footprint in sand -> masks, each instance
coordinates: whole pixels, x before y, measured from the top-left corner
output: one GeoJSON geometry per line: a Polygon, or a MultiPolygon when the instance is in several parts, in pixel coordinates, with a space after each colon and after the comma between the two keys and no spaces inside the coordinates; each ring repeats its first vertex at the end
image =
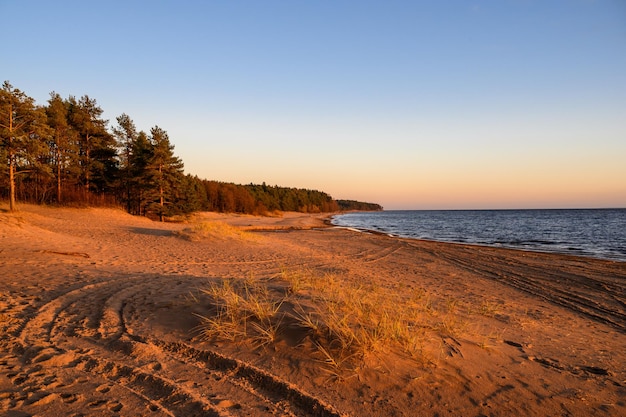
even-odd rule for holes
{"type": "Polygon", "coordinates": [[[39,406],[48,404],[56,400],[60,396],[57,394],[52,394],[48,392],[40,390],[29,394],[24,404],[27,405],[37,405],[39,406]]]}
{"type": "Polygon", "coordinates": [[[104,394],[109,392],[111,388],[110,386],[106,385],[100,385],[100,386],[96,388],[96,391],[101,393],[104,394]]]}
{"type": "Polygon", "coordinates": [[[219,401],[216,405],[218,408],[225,409],[237,409],[241,408],[241,405],[230,400],[221,400],[223,401],[219,401]]]}
{"type": "Polygon", "coordinates": [[[118,402],[114,402],[109,408],[112,412],[120,412],[123,407],[123,404],[118,402]]]}
{"type": "Polygon", "coordinates": [[[69,404],[76,402],[79,398],[76,394],[68,393],[61,393],[60,396],[63,402],[69,404]]]}
{"type": "Polygon", "coordinates": [[[11,380],[11,382],[15,385],[21,385],[28,379],[28,375],[26,374],[14,374],[12,373],[7,375],[10,379],[11,378],[14,376],[16,377],[11,380]]]}
{"type": "Polygon", "coordinates": [[[107,400],[99,399],[101,400],[96,400],[89,403],[88,402],[88,406],[92,408],[96,408],[102,406],[102,405],[107,403],[107,400]]]}

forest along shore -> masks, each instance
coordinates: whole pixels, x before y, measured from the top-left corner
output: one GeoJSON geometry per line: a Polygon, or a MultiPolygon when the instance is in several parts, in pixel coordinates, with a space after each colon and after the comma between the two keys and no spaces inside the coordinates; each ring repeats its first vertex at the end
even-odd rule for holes
{"type": "Polygon", "coordinates": [[[112,209],[74,209],[21,205],[15,214],[0,206],[0,415],[126,415],[185,416],[289,415],[298,416],[528,415],[619,416],[626,412],[626,263],[568,256],[397,238],[323,226],[325,215],[290,213],[269,217],[200,213],[177,223],[159,223],[112,209]]]}
{"type": "Polygon", "coordinates": [[[0,185],[9,200],[9,207],[12,211],[17,201],[44,204],[114,206],[122,204],[129,213],[160,219],[202,211],[210,211],[264,214],[280,210],[313,213],[343,210],[382,210],[381,205],[350,200],[336,200],[323,191],[257,184],[242,185],[202,179],[196,175],[184,174],[184,163],[174,152],[174,144],[165,130],[156,125],[148,131],[139,130],[130,116],[124,112],[116,118],[116,123],[109,128],[109,121],[102,118],[103,110],[94,99],[84,94],[79,100],[71,94],[66,100],[53,91],[46,105],[39,106],[23,91],[5,81],[0,88],[0,125],[11,128],[0,131],[2,142],[11,143],[11,147],[1,146],[8,154],[8,164],[1,166],[6,176],[0,177],[0,185]],[[10,141],[14,137],[22,138],[17,141],[10,141]]]}

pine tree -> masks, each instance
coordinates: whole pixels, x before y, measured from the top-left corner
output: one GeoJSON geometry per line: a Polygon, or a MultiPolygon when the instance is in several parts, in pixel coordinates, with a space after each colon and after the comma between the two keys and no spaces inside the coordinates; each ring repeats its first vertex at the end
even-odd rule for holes
{"type": "Polygon", "coordinates": [[[183,173],[183,164],[181,160],[173,154],[174,146],[170,143],[168,133],[156,125],[151,130],[152,156],[149,167],[152,174],[155,197],[151,208],[159,217],[160,221],[164,221],[164,217],[167,213],[166,205],[172,202],[176,196],[176,187],[181,180],[183,173]]]}
{"type": "Polygon", "coordinates": [[[79,139],[79,161],[81,172],[81,179],[83,184],[85,197],[88,201],[91,190],[103,192],[110,188],[115,180],[117,165],[116,160],[117,154],[113,137],[109,133],[106,128],[108,121],[101,118],[103,111],[97,104],[96,100],[85,95],[77,102],[74,97],[70,97],[69,102],[70,122],[73,128],[77,131],[79,139]]]}
{"type": "Polygon", "coordinates": [[[120,151],[119,155],[120,159],[120,167],[122,187],[124,191],[127,209],[128,213],[131,213],[131,203],[133,188],[133,176],[131,162],[134,143],[137,139],[138,134],[134,122],[127,114],[124,113],[117,118],[118,127],[113,127],[113,133],[117,141],[117,145],[120,151]]]}
{"type": "Polygon", "coordinates": [[[14,212],[16,201],[16,173],[37,170],[40,166],[40,156],[44,153],[45,145],[43,139],[48,133],[49,129],[46,123],[46,118],[43,109],[35,105],[34,100],[18,89],[14,87],[6,80],[0,90],[0,137],[3,154],[7,160],[9,195],[9,210],[14,212]]]}
{"type": "Polygon", "coordinates": [[[188,174],[183,176],[179,186],[177,187],[178,191],[178,197],[176,200],[174,205],[177,211],[181,213],[190,213],[203,210],[207,199],[206,192],[201,180],[198,177],[188,174]]]}
{"type": "Polygon", "coordinates": [[[149,201],[150,191],[153,180],[152,172],[149,168],[153,154],[153,147],[149,137],[144,131],[140,131],[133,142],[131,148],[129,164],[131,168],[131,201],[131,210],[140,215],[144,215],[149,201]]]}
{"type": "Polygon", "coordinates": [[[76,168],[78,164],[78,154],[77,135],[75,130],[71,126],[69,122],[69,102],[62,99],[58,93],[52,92],[46,110],[48,124],[52,131],[50,138],[49,145],[51,156],[51,162],[54,169],[56,180],[56,199],[57,203],[62,203],[62,197],[63,183],[68,180],[68,172],[76,168]]]}

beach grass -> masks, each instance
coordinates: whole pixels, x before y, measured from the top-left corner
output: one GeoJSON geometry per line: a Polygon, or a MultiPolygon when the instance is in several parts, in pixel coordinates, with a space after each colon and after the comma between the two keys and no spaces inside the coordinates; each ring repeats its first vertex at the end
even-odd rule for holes
{"type": "Polygon", "coordinates": [[[190,227],[188,227],[174,233],[177,236],[190,241],[199,241],[212,238],[217,239],[235,238],[249,241],[259,239],[255,235],[240,228],[220,221],[213,221],[209,222],[199,222],[190,227]]]}
{"type": "Polygon", "coordinates": [[[262,279],[251,277],[240,279],[227,279],[216,282],[201,290],[199,300],[210,305],[210,314],[201,316],[198,331],[204,339],[247,342],[256,348],[276,348],[287,329],[297,327],[302,338],[295,348],[309,347],[316,359],[332,377],[338,378],[364,365],[368,357],[393,351],[414,359],[421,364],[429,362],[425,349],[433,333],[453,337],[465,328],[465,321],[460,315],[457,301],[450,299],[438,300],[421,288],[403,292],[373,284],[355,283],[336,274],[327,273],[321,274],[307,270],[283,270],[277,277],[262,279]]]}

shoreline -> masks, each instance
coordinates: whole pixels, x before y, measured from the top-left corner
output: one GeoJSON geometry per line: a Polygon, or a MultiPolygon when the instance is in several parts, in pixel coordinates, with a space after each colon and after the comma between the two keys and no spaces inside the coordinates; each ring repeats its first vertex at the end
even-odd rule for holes
{"type": "Polygon", "coordinates": [[[0,213],[0,394],[0,411],[12,415],[103,415],[266,415],[393,416],[426,415],[552,415],[556,414],[617,416],[626,413],[626,264],[592,258],[395,237],[324,227],[324,215],[289,214],[274,218],[215,214],[198,216],[185,223],[159,223],[111,209],[61,209],[26,206],[16,214],[0,213]],[[225,337],[207,336],[207,320],[216,320],[217,291],[242,289],[239,298],[261,293],[273,300],[276,334],[271,338],[250,323],[225,337]],[[350,344],[342,358],[340,349],[308,326],[324,323],[343,310],[353,332],[373,329],[368,343],[350,344]],[[232,228],[208,229],[208,225],[227,224],[232,228]],[[327,346],[327,357],[318,346],[327,346]]]}
{"type": "MultiPolygon", "coordinates": [[[[561,254],[563,255],[626,263],[626,254],[614,254],[606,255],[598,254],[580,247],[558,248],[551,248],[557,242],[547,242],[543,245],[532,247],[529,245],[501,242],[473,242],[460,237],[455,240],[454,238],[418,237],[364,227],[335,225],[333,222],[335,216],[331,216],[330,223],[339,227],[343,227],[357,231],[383,235],[391,237],[457,244],[508,249],[549,254],[561,254]]],[[[586,210],[596,211],[599,210],[626,210],[626,209],[526,209],[522,210],[512,209],[508,211],[537,211],[555,210],[559,211],[586,210]]],[[[506,211],[508,210],[404,210],[409,212],[418,211],[432,211],[436,212],[447,211],[506,211]]]]}
{"type": "Polygon", "coordinates": [[[567,257],[589,259],[597,261],[604,261],[614,263],[622,263],[626,264],[626,260],[598,257],[590,255],[568,253],[555,250],[554,251],[535,249],[528,249],[520,247],[501,245],[482,243],[463,242],[447,240],[442,240],[423,238],[411,237],[389,233],[373,229],[369,229],[344,226],[336,226],[331,224],[332,227],[343,229],[360,233],[366,233],[388,237],[394,239],[405,239],[411,241],[415,241],[430,242],[464,246],[482,248],[488,248],[532,253],[550,255],[559,255],[567,257]]]}

